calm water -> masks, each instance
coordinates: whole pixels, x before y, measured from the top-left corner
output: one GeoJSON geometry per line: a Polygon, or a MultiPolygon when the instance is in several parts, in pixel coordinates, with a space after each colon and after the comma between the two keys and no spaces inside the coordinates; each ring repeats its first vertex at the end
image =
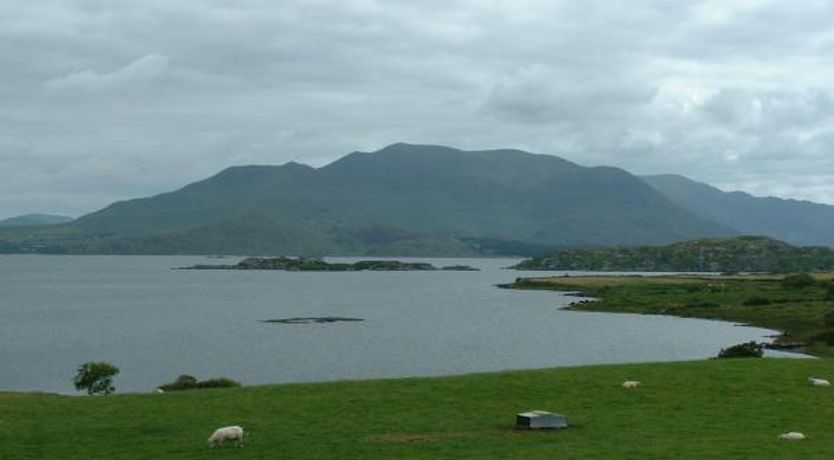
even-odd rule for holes
{"type": "Polygon", "coordinates": [[[235,263],[237,259],[212,260],[202,257],[88,256],[0,256],[0,388],[72,392],[71,379],[80,363],[93,360],[111,361],[123,370],[116,380],[117,391],[148,391],[187,372],[200,378],[226,376],[249,384],[367,378],[436,375],[585,364],[696,359],[714,355],[721,347],[749,340],[760,340],[773,331],[710,321],[648,316],[569,312],[558,310],[574,299],[553,292],[499,290],[493,284],[508,282],[524,273],[500,269],[516,261],[505,259],[422,259],[438,265],[467,264],[483,269],[479,272],[396,272],[310,273],[270,271],[214,271],[170,270],[195,263],[235,263]],[[303,316],[340,316],[364,318],[363,322],[300,325],[268,324],[257,320],[303,316]]]}

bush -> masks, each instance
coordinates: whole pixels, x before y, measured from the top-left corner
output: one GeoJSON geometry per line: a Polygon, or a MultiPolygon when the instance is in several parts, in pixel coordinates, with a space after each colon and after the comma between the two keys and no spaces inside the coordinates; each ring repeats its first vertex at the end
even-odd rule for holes
{"type": "Polygon", "coordinates": [[[158,386],[164,391],[176,391],[211,388],[219,388],[238,387],[242,385],[238,382],[224,377],[211,379],[200,381],[195,377],[190,375],[180,375],[174,382],[158,386]]]}
{"type": "Polygon", "coordinates": [[[725,349],[721,349],[717,357],[718,358],[735,358],[758,357],[763,357],[763,345],[752,341],[746,343],[738,344],[725,349]]]}
{"type": "Polygon", "coordinates": [[[823,316],[823,322],[827,327],[831,327],[834,328],[834,311],[830,311],[823,316]]]}
{"type": "Polygon", "coordinates": [[[74,385],[77,391],[85,390],[88,395],[102,394],[107,395],[116,391],[113,382],[113,376],[119,373],[119,369],[111,363],[105,362],[88,362],[79,366],[77,373],[73,380],[74,385]]]}
{"type": "Polygon", "coordinates": [[[166,384],[159,386],[159,388],[165,391],[176,391],[192,389],[197,389],[198,381],[196,377],[189,375],[180,375],[174,382],[166,384]]]}
{"type": "Polygon", "coordinates": [[[788,275],[783,278],[782,283],[785,288],[790,288],[795,289],[807,287],[816,284],[816,280],[812,276],[807,273],[799,273],[801,274],[788,275]]]}
{"type": "Polygon", "coordinates": [[[222,377],[198,382],[197,388],[201,389],[206,388],[221,388],[238,387],[242,385],[238,382],[227,378],[222,377]]]}
{"type": "Polygon", "coordinates": [[[772,300],[762,297],[752,297],[743,301],[742,304],[744,306],[753,306],[768,305],[772,303],[772,300]]]}

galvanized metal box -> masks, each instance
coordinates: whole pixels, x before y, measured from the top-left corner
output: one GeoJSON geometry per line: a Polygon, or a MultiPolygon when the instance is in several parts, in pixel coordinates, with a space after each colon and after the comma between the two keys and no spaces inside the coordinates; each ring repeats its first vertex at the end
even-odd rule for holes
{"type": "Polygon", "coordinates": [[[517,414],[516,421],[516,428],[521,429],[545,429],[566,428],[568,425],[567,416],[560,414],[537,410],[517,414]]]}

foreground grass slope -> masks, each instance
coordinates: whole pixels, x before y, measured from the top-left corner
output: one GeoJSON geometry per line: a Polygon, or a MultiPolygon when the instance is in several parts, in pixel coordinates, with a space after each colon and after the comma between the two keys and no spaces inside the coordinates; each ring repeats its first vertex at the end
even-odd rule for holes
{"type": "Polygon", "coordinates": [[[807,376],[834,377],[834,360],[753,359],[567,368],[428,379],[410,379],[267,386],[150,395],[135,394],[100,397],[73,397],[33,394],[0,393],[0,459],[184,459],[229,458],[251,459],[500,458],[538,459],[565,458],[647,459],[726,458],[810,459],[829,458],[834,451],[834,388],[813,388],[806,383],[807,376]],[[548,409],[568,414],[572,427],[558,432],[520,432],[512,429],[515,413],[529,409],[548,409]],[[247,445],[241,449],[229,446],[209,451],[204,441],[215,427],[239,423],[248,431],[247,445]],[[810,439],[798,442],[777,441],[777,434],[793,430],[803,431],[810,439]],[[625,379],[641,379],[643,387],[635,391],[619,387],[625,379]]]}

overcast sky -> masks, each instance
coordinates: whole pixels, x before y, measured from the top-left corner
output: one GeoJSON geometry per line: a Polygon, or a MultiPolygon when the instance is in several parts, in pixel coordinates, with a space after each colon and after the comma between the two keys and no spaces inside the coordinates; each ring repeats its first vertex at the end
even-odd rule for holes
{"type": "Polygon", "coordinates": [[[320,166],[354,150],[373,151],[395,142],[443,144],[466,149],[510,147],[557,155],[584,165],[616,165],[638,174],[677,173],[730,190],[834,203],[834,1],[734,1],[469,1],[73,0],[0,0],[0,218],[27,212],[62,213],[77,216],[118,200],[165,192],[237,164],[280,164],[292,160],[320,166]]]}

